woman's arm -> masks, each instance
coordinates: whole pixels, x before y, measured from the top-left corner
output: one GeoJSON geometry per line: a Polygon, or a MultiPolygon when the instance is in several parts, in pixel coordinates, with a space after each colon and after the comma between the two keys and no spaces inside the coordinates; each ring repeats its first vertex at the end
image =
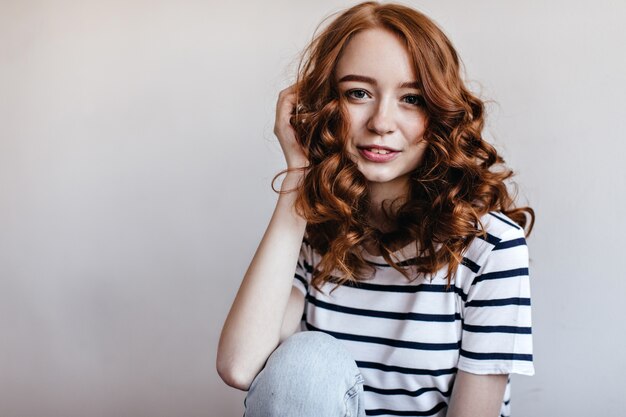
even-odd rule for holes
{"type": "MultiPolygon", "coordinates": [[[[293,191],[285,194],[280,194],[272,218],[244,277],[223,327],[219,342],[216,363],[218,374],[229,385],[242,390],[247,390],[250,384],[287,332],[293,332],[296,327],[294,323],[300,319],[304,304],[302,295],[297,289],[295,295],[291,295],[295,270],[306,226],[306,220],[296,213],[294,206],[297,193],[293,191]]],[[[289,118],[296,98],[291,87],[281,92],[277,105],[275,132],[280,142],[289,168],[306,167],[306,159],[295,139],[295,133],[289,123],[289,118]]],[[[302,177],[303,171],[291,171],[286,176],[282,184],[282,190],[294,190],[302,177]]]]}
{"type": "Polygon", "coordinates": [[[501,409],[507,382],[508,374],[492,375],[479,375],[469,373],[459,370],[456,377],[451,398],[446,416],[449,417],[498,417],[501,409]]]}
{"type": "Polygon", "coordinates": [[[529,257],[524,230],[500,213],[489,214],[486,224],[495,221],[491,230],[504,229],[497,232],[499,240],[482,262],[482,266],[472,280],[461,283],[463,290],[467,295],[464,307],[460,355],[458,363],[458,371],[449,405],[448,416],[455,417],[479,416],[484,417],[498,417],[506,388],[507,375],[514,373],[529,375],[533,374],[530,288],[529,283],[529,257]]]}

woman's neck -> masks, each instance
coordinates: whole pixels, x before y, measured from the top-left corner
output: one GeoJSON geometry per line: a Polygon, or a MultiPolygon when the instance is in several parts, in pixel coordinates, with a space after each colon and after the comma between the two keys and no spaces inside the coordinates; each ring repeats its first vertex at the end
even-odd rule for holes
{"type": "MultiPolygon", "coordinates": [[[[398,227],[396,217],[399,208],[406,202],[409,192],[408,176],[396,178],[392,181],[384,183],[370,182],[369,185],[370,207],[369,212],[369,221],[371,226],[377,229],[382,233],[388,233],[397,230],[398,227]],[[390,216],[386,217],[383,207],[390,216]]],[[[380,243],[369,239],[363,246],[369,253],[375,256],[381,256],[378,244],[380,243]]],[[[392,252],[400,249],[410,243],[397,241],[389,248],[392,252]]]]}
{"type": "Polygon", "coordinates": [[[405,202],[408,194],[408,182],[405,180],[401,182],[402,178],[398,178],[390,182],[382,183],[370,182],[369,187],[370,206],[369,213],[371,225],[377,228],[384,233],[394,230],[395,226],[395,222],[393,218],[397,212],[398,208],[405,202]],[[387,218],[382,207],[391,215],[392,219],[387,218]]]}

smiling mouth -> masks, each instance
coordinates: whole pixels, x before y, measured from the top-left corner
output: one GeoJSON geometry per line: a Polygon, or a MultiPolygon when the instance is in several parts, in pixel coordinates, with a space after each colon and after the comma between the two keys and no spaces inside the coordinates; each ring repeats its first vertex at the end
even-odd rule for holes
{"type": "Polygon", "coordinates": [[[400,152],[388,149],[372,148],[363,147],[359,147],[358,150],[361,156],[368,160],[372,162],[381,163],[388,162],[396,158],[400,152]]]}
{"type": "Polygon", "coordinates": [[[382,149],[374,148],[363,148],[373,153],[382,154],[387,154],[391,152],[392,151],[382,149]]]}
{"type": "Polygon", "coordinates": [[[386,154],[400,152],[390,148],[378,147],[374,147],[358,146],[360,147],[356,147],[360,150],[366,150],[372,153],[381,154],[385,155],[386,154]]]}

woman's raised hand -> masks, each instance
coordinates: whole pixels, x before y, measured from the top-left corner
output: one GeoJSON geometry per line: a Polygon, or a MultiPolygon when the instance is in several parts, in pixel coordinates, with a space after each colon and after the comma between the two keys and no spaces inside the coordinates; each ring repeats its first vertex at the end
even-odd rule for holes
{"type": "Polygon", "coordinates": [[[301,145],[297,140],[295,130],[290,123],[290,119],[292,115],[296,102],[295,84],[280,92],[276,108],[276,115],[274,129],[274,133],[277,137],[281,146],[283,152],[289,169],[305,167],[309,164],[301,145]]]}

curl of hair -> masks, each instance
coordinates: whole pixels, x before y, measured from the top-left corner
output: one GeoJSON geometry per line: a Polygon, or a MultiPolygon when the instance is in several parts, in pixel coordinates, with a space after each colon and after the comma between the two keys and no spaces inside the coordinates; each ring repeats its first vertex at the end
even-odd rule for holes
{"type": "Polygon", "coordinates": [[[517,207],[505,184],[513,174],[495,148],[483,139],[484,103],[466,88],[460,74],[460,60],[451,42],[435,23],[418,11],[402,5],[365,2],[348,9],[333,20],[305,49],[299,66],[296,86],[297,104],[291,119],[291,123],[310,163],[297,190],[296,209],[307,221],[307,240],[322,257],[313,272],[312,284],[318,291],[323,283],[330,282],[337,284],[333,290],[347,281],[361,281],[376,269],[363,258],[360,248],[365,242],[374,242],[384,259],[411,281],[407,266],[421,274],[432,276],[443,267],[447,267],[447,282],[449,287],[464,252],[475,237],[487,234],[480,223],[481,217],[491,211],[500,211],[525,229],[529,235],[534,223],[534,211],[529,207],[517,207]],[[412,60],[424,98],[427,123],[424,139],[428,144],[421,164],[411,175],[408,198],[392,212],[384,207],[382,212],[398,226],[391,232],[382,232],[370,223],[367,214],[371,203],[367,182],[345,150],[349,129],[347,114],[342,103],[334,72],[342,51],[355,34],[368,28],[384,28],[394,33],[403,41],[412,60]],[[415,242],[417,256],[401,266],[391,254],[404,242],[415,242]]]}

